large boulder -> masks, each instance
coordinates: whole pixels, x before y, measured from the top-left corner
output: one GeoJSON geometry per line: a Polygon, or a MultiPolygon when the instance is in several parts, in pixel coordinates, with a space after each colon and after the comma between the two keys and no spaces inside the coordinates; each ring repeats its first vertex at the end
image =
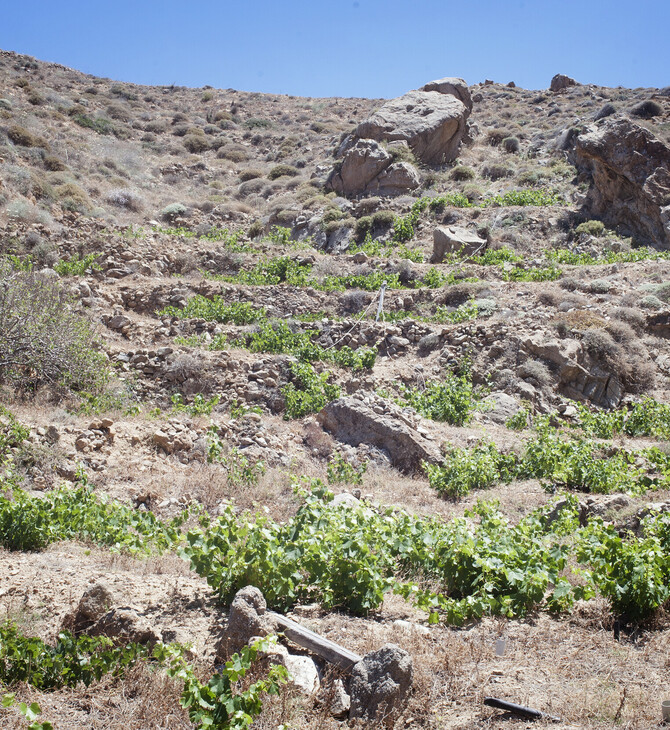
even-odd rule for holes
{"type": "Polygon", "coordinates": [[[395,196],[402,195],[416,189],[420,184],[420,177],[418,172],[414,166],[407,162],[396,162],[390,166],[379,175],[370,187],[369,192],[376,195],[385,196],[395,196]]]}
{"type": "Polygon", "coordinates": [[[373,195],[393,196],[404,194],[416,188],[420,183],[419,174],[413,166],[405,162],[394,163],[392,155],[377,141],[370,139],[359,139],[346,152],[340,166],[334,168],[326,183],[327,187],[344,196],[373,195]]]}
{"type": "Polygon", "coordinates": [[[620,228],[640,241],[670,249],[670,148],[645,128],[625,118],[608,118],[588,127],[586,132],[576,137],[571,158],[577,167],[590,173],[593,182],[583,205],[589,216],[600,218],[609,224],[620,228]]]}
{"type": "Polygon", "coordinates": [[[463,79],[452,77],[448,77],[430,82],[421,87],[421,91],[435,91],[439,93],[453,96],[459,99],[471,113],[473,107],[473,103],[469,88],[463,79]]]}
{"type": "Polygon", "coordinates": [[[368,654],[353,667],[350,687],[351,699],[350,719],[362,718],[373,722],[377,716],[389,716],[402,707],[412,685],[413,667],[411,658],[407,652],[394,644],[388,644],[368,654]]]}
{"type": "Polygon", "coordinates": [[[435,443],[425,438],[415,429],[392,413],[378,413],[369,405],[354,397],[344,397],[327,404],[317,417],[320,424],[338,440],[351,445],[367,444],[375,446],[387,452],[393,465],[403,471],[411,473],[419,469],[422,461],[437,463],[441,461],[441,454],[435,443]]]}
{"type": "Polygon", "coordinates": [[[356,195],[364,193],[372,181],[382,172],[392,164],[393,159],[390,153],[386,151],[382,145],[371,139],[359,139],[346,153],[340,167],[334,170],[327,184],[336,192],[343,195],[356,195]]]}
{"type": "Polygon", "coordinates": [[[557,74],[551,79],[550,86],[550,91],[555,92],[563,91],[563,90],[572,86],[576,86],[578,84],[574,79],[563,74],[557,74]]]}
{"type": "Polygon", "coordinates": [[[441,263],[447,253],[460,253],[464,256],[471,256],[477,253],[481,253],[487,248],[487,241],[481,238],[473,231],[460,227],[453,227],[439,226],[434,229],[433,236],[433,251],[430,259],[431,263],[441,263]]]}
{"type": "MultiPolygon", "coordinates": [[[[359,124],[355,132],[356,137],[384,141],[405,140],[412,149],[416,157],[425,163],[433,165],[454,160],[457,156],[461,143],[467,136],[467,120],[471,110],[458,95],[461,91],[462,86],[448,83],[433,82],[435,90],[415,90],[395,99],[388,101],[365,121],[359,124]]],[[[465,98],[467,103],[469,94],[465,98]]]]}

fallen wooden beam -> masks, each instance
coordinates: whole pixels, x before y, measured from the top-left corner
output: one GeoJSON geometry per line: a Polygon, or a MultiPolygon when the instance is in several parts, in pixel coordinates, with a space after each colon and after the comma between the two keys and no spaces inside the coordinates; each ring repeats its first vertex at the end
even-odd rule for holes
{"type": "Polygon", "coordinates": [[[360,661],[363,657],[323,637],[282,615],[274,612],[268,611],[266,615],[273,619],[287,637],[296,644],[310,651],[325,660],[346,671],[350,671],[354,665],[360,661]]]}

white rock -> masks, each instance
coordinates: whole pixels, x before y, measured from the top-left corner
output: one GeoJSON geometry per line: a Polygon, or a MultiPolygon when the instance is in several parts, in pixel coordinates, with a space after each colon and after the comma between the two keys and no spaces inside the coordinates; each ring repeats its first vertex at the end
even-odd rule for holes
{"type": "Polygon", "coordinates": [[[320,682],[318,670],[313,660],[308,657],[288,654],[284,659],[284,663],[289,673],[291,682],[299,689],[307,694],[311,694],[317,691],[320,686],[320,682]]]}

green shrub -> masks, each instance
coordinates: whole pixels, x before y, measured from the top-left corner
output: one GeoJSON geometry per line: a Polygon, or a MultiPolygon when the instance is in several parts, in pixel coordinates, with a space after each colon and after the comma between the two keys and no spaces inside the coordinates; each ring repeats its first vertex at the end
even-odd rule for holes
{"type": "Polygon", "coordinates": [[[75,688],[80,681],[87,687],[94,681],[111,672],[118,677],[123,675],[125,669],[132,665],[140,658],[147,656],[148,651],[143,645],[131,644],[115,648],[108,637],[93,637],[84,635],[76,638],[66,630],[59,634],[57,643],[53,647],[46,644],[39,638],[24,636],[10,621],[0,625],[0,681],[9,687],[23,681],[40,690],[54,690],[65,686],[75,688]]]}
{"type": "Polygon", "coordinates": [[[361,484],[368,465],[368,461],[362,462],[355,466],[343,456],[337,452],[333,454],[328,463],[327,470],[327,476],[329,484],[338,484],[357,485],[361,484]]]}
{"type": "Polygon", "coordinates": [[[193,154],[201,153],[210,149],[210,143],[203,135],[197,134],[189,134],[184,137],[183,144],[186,150],[193,154]]]}
{"type": "Polygon", "coordinates": [[[494,196],[483,201],[482,207],[515,206],[541,206],[564,205],[565,201],[558,194],[541,190],[512,190],[500,195],[494,196]]]}
{"type": "Polygon", "coordinates": [[[473,169],[469,167],[462,165],[457,165],[451,170],[450,175],[451,178],[456,181],[466,181],[474,179],[475,173],[473,169]]]}
{"type": "Polygon", "coordinates": [[[185,513],[168,522],[162,522],[150,511],[141,512],[130,507],[94,494],[83,477],[78,487],[62,487],[51,491],[43,497],[33,497],[16,487],[9,496],[0,496],[0,545],[10,550],[32,551],[42,549],[55,541],[80,540],[111,547],[116,550],[126,550],[132,553],[149,553],[153,550],[161,551],[173,548],[181,539],[180,529],[186,517],[185,513]]]}
{"type": "Polygon", "coordinates": [[[588,234],[596,237],[602,235],[605,231],[605,226],[603,222],[598,220],[589,220],[578,225],[574,231],[578,234],[588,234]]]}
{"type": "Polygon", "coordinates": [[[453,448],[448,451],[442,464],[425,464],[424,466],[430,485],[442,495],[453,498],[457,498],[467,495],[473,489],[486,489],[499,482],[509,482],[515,477],[517,457],[500,453],[493,443],[484,443],[472,448],[453,448]]]}
{"type": "Polygon", "coordinates": [[[466,516],[448,521],[415,517],[397,509],[377,510],[366,505],[345,506],[332,504],[333,496],[316,479],[295,516],[282,525],[262,515],[238,514],[230,504],[208,529],[190,531],[183,554],[220,597],[228,601],[241,586],[262,584],[269,607],[286,611],[296,604],[319,601],[325,609],[341,608],[362,616],[378,608],[389,590],[398,593],[430,613],[430,622],[437,621],[441,612],[448,623],[456,624],[488,614],[520,616],[542,605],[556,611],[566,610],[576,598],[593,595],[587,587],[572,586],[565,576],[570,551],[559,536],[577,524],[574,505],[565,510],[565,516],[547,529],[542,511],[533,513],[512,526],[493,505],[480,504],[466,516]]]}
{"type": "Polygon", "coordinates": [[[100,270],[101,266],[95,262],[99,258],[100,254],[91,253],[81,258],[74,256],[68,260],[61,260],[56,263],[53,268],[60,276],[80,276],[86,273],[89,269],[94,270],[100,270]]]}
{"type": "Polygon", "coordinates": [[[299,175],[299,170],[291,165],[285,164],[280,164],[273,167],[269,172],[267,176],[269,180],[274,180],[284,176],[293,177],[299,175]]]}
{"type": "Polygon", "coordinates": [[[81,127],[91,129],[97,133],[103,135],[107,135],[115,133],[115,127],[111,120],[104,118],[105,117],[92,118],[82,113],[76,113],[72,118],[77,125],[81,127]]]}
{"type": "Polygon", "coordinates": [[[394,224],[393,223],[395,219],[395,213],[390,210],[380,210],[373,213],[372,218],[373,226],[376,228],[387,228],[394,224]]]}
{"type": "Polygon", "coordinates": [[[187,207],[181,203],[173,203],[166,206],[160,211],[159,215],[162,219],[170,221],[178,217],[186,215],[188,211],[187,207]]]}
{"type": "Polygon", "coordinates": [[[183,308],[169,306],[157,312],[158,317],[169,316],[181,319],[198,318],[211,322],[228,323],[233,323],[237,325],[246,325],[266,319],[266,310],[262,308],[256,308],[252,304],[243,302],[233,302],[227,305],[223,297],[216,295],[210,298],[199,295],[191,297],[183,308]]]}
{"type": "Polygon", "coordinates": [[[273,126],[271,121],[269,120],[257,118],[253,118],[246,120],[243,124],[244,127],[250,130],[255,129],[267,129],[273,126]]]}

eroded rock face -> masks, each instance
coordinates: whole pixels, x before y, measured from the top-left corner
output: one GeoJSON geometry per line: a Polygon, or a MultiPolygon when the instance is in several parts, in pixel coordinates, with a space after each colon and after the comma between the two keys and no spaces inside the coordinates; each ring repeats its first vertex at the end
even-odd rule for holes
{"type": "Polygon", "coordinates": [[[670,248],[670,148],[645,128],[624,118],[606,118],[576,138],[572,158],[577,167],[590,172],[593,182],[584,205],[591,217],[600,218],[611,225],[619,227],[643,242],[670,248]]]}
{"type": "Polygon", "coordinates": [[[522,339],[521,344],[526,351],[553,364],[557,369],[561,391],[566,395],[577,400],[587,399],[599,406],[607,408],[614,408],[619,406],[625,392],[624,386],[617,374],[612,372],[596,362],[592,362],[581,343],[575,340],[544,339],[537,336],[530,336],[522,339]]]}
{"type": "Polygon", "coordinates": [[[394,163],[392,155],[377,141],[370,139],[359,139],[345,154],[341,167],[333,170],[327,182],[327,186],[342,196],[375,195],[393,196],[406,193],[418,187],[420,180],[418,173],[414,167],[406,162],[394,163]]]}
{"type": "Polygon", "coordinates": [[[372,720],[379,714],[389,715],[402,706],[412,684],[413,674],[412,660],[408,653],[394,644],[387,644],[380,649],[369,653],[353,667],[350,689],[351,695],[350,719],[361,718],[372,720]]]}
{"type": "Polygon", "coordinates": [[[427,164],[438,164],[454,160],[457,156],[460,145],[467,133],[466,124],[470,111],[460,99],[451,94],[432,91],[415,90],[395,99],[389,101],[358,126],[355,133],[357,137],[382,141],[405,140],[409,144],[417,158],[427,164]]]}
{"type": "Polygon", "coordinates": [[[338,440],[353,445],[364,443],[375,446],[387,452],[393,465],[403,471],[408,472],[416,471],[423,461],[434,463],[441,461],[441,455],[436,445],[406,423],[390,414],[377,413],[373,408],[355,397],[344,397],[331,402],[318,414],[317,419],[325,430],[331,433],[338,440]]]}

